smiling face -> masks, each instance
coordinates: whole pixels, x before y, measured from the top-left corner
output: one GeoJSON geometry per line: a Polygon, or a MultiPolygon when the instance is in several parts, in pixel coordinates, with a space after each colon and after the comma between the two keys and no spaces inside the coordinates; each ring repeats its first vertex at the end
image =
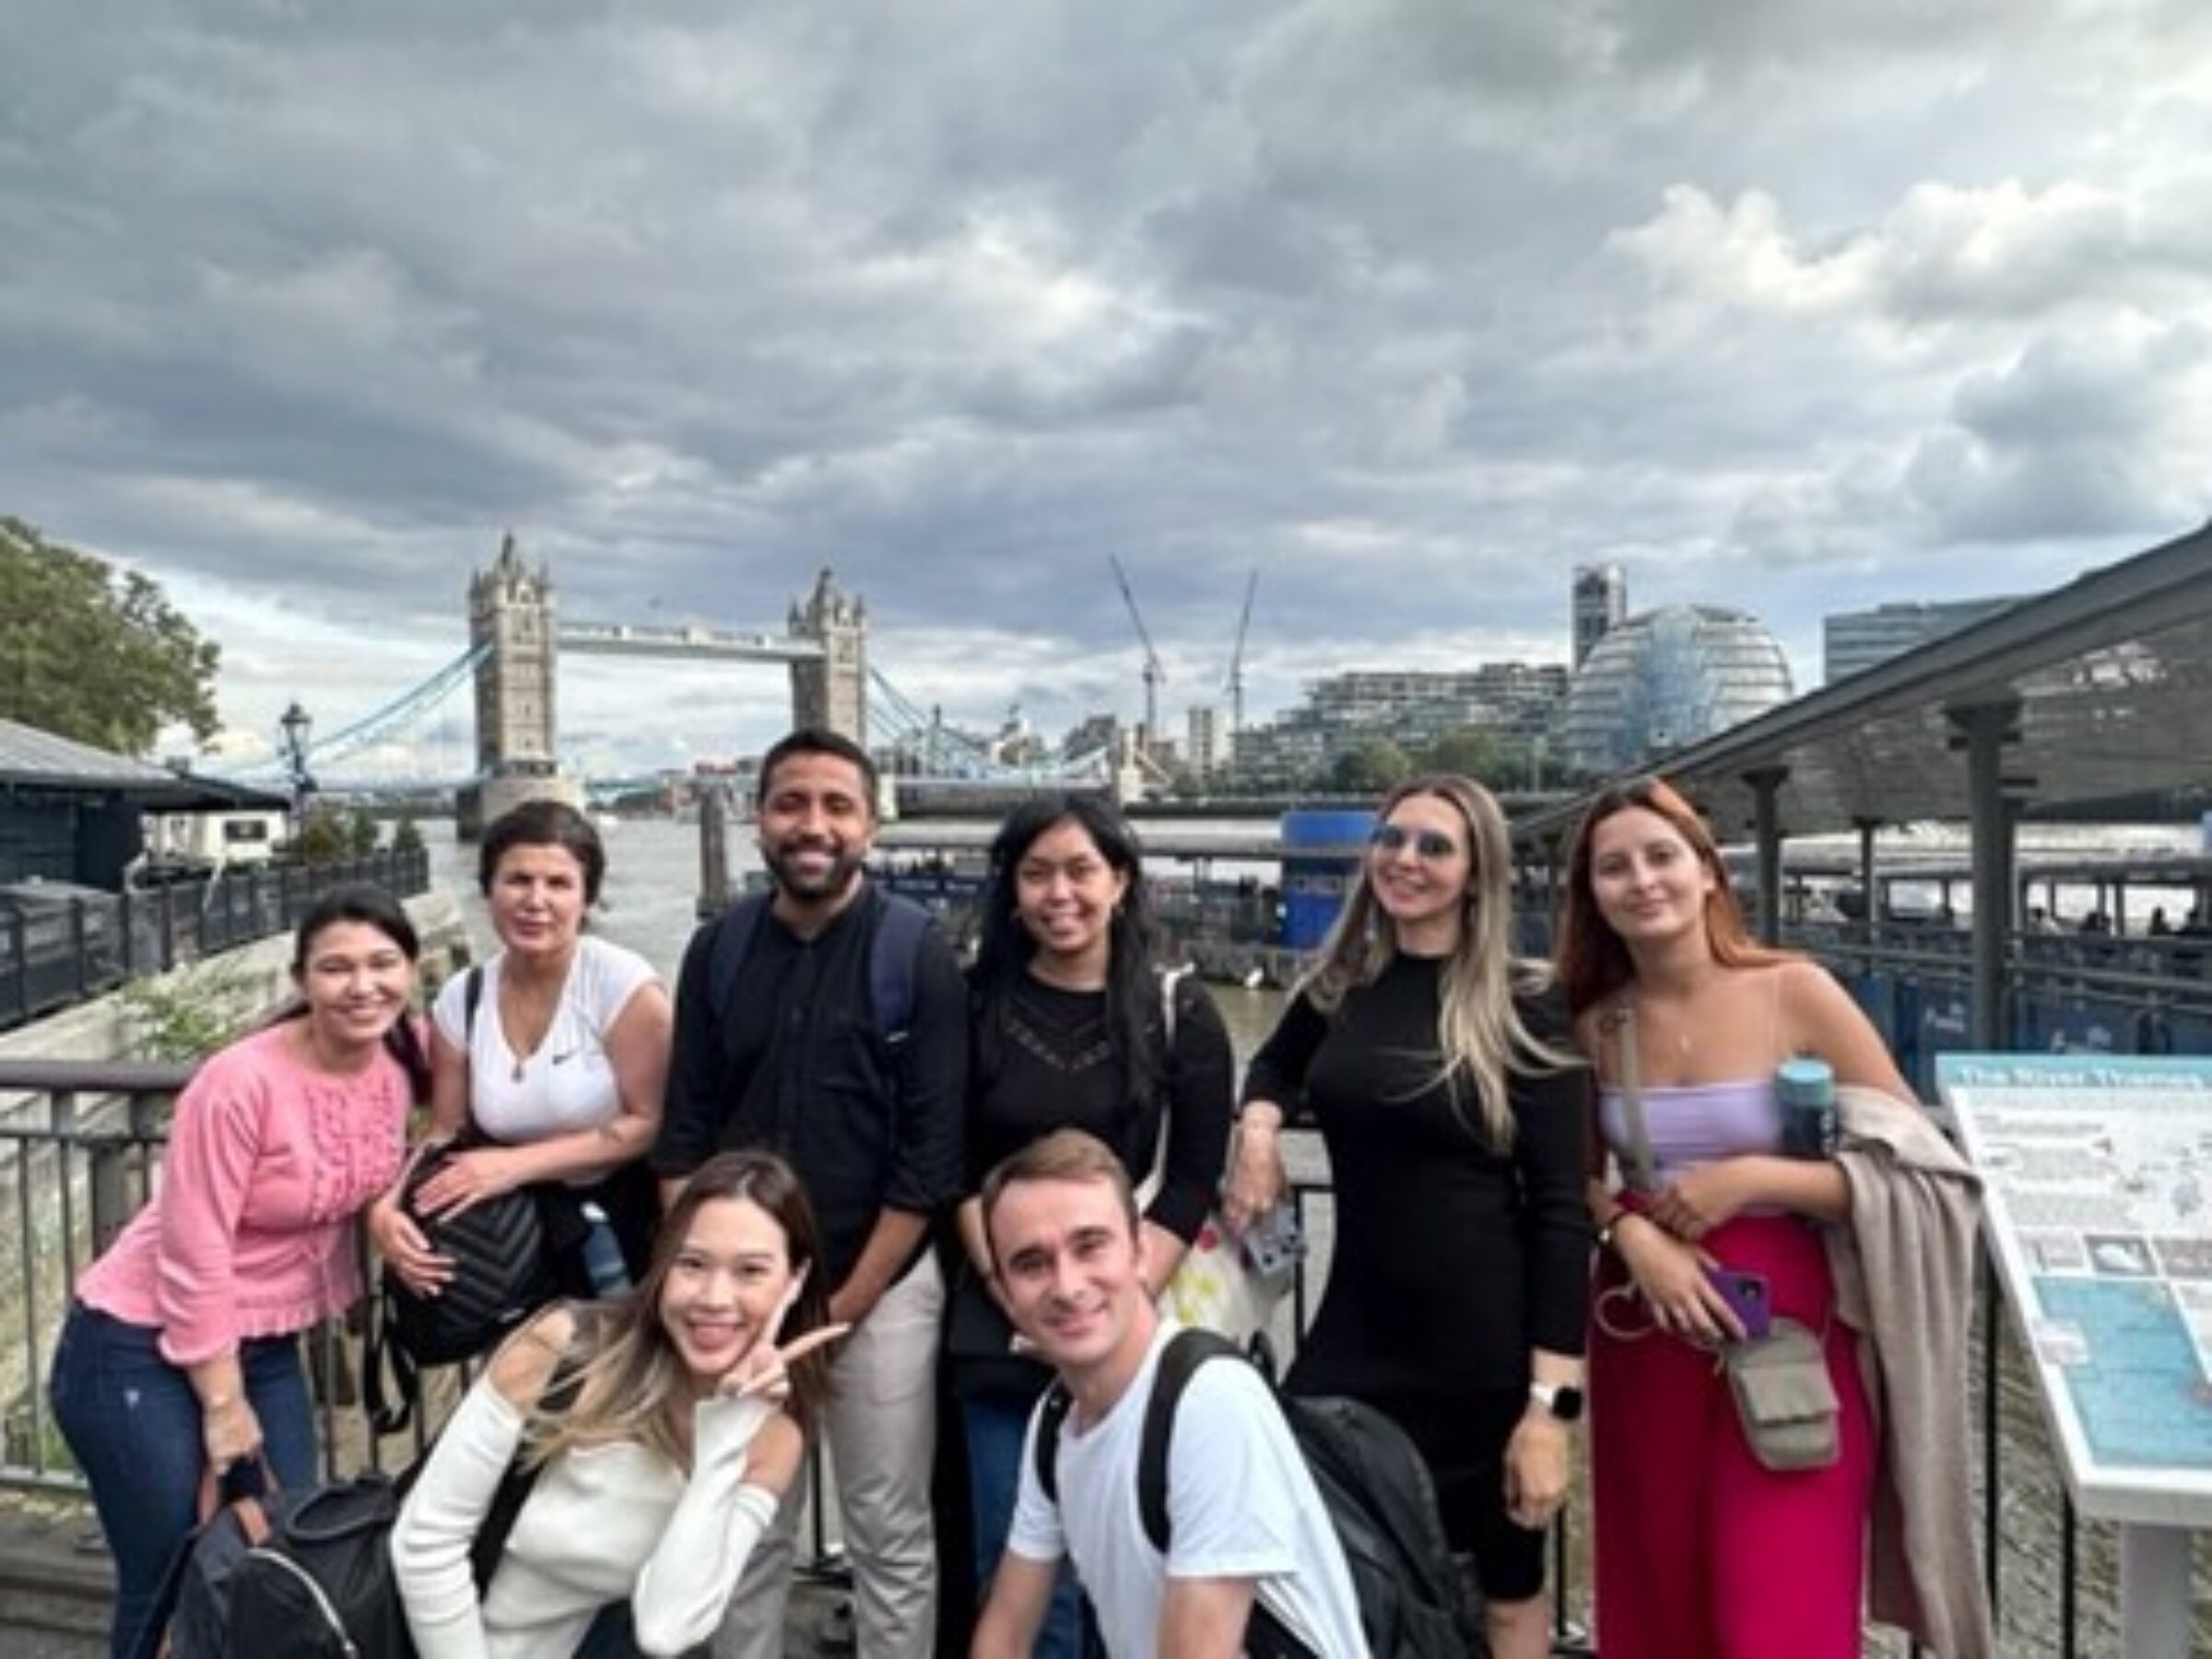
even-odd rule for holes
{"type": "Polygon", "coordinates": [[[494,869],[486,896],[493,932],[506,949],[519,956],[561,959],[573,950],[580,935],[586,908],[586,871],[571,851],[558,844],[519,844],[503,853],[494,869]]]}
{"type": "Polygon", "coordinates": [[[1015,866],[1016,913],[1036,946],[1037,953],[1061,977],[1077,977],[1103,982],[1111,954],[1110,934],[1114,910],[1130,886],[1128,874],[1112,866],[1082,823],[1069,817],[1050,826],[1031,841],[1015,866]]]}
{"type": "Polygon", "coordinates": [[[874,805],[860,768],[840,756],[801,750],[781,759],[762,789],[757,810],[758,839],[763,860],[783,895],[802,905],[831,905],[842,900],[851,889],[870,847],[875,829],[874,805]]]}
{"type": "Polygon", "coordinates": [[[1047,1362],[1071,1376],[1114,1367],[1141,1353],[1152,1335],[1151,1304],[1143,1290],[1141,1239],[1112,1183],[1102,1178],[1021,1180],[1006,1185],[987,1217],[991,1242],[1014,1322],[1047,1362]]]}
{"type": "Polygon", "coordinates": [[[307,1006],[312,1047],[319,1053],[343,1062],[374,1050],[406,1011],[415,985],[415,965],[398,940],[371,924],[349,920],[332,923],[311,935],[293,977],[307,1006]]]}
{"type": "Polygon", "coordinates": [[[747,1198],[715,1197],[698,1206],[681,1244],[672,1253],[659,1291],[658,1309],[662,1324],[696,1387],[710,1390],[762,1338],[773,1342],[783,1315],[796,1299],[801,1280],[792,1266],[786,1232],[768,1211],[747,1198]]]}
{"type": "Polygon", "coordinates": [[[1367,855],[1367,875],[1375,903],[1395,928],[1401,947],[1430,954],[1447,953],[1455,944],[1474,869],[1467,822],[1453,803],[1436,794],[1416,794],[1398,801],[1377,827],[1367,855]]]}
{"type": "Polygon", "coordinates": [[[1631,950],[1672,942],[1692,934],[1705,935],[1707,900],[1718,886],[1712,871],[1675,822],[1656,811],[1632,805],[1609,816],[1593,829],[1590,840],[1590,879],[1592,899],[1600,916],[1631,950]]]}

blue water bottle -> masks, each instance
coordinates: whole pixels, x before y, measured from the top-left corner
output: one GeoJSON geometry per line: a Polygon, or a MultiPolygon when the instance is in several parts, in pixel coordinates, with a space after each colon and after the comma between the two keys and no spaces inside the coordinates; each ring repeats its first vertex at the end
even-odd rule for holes
{"type": "Polygon", "coordinates": [[[1826,1159],[1833,1155],[1837,1142],[1837,1114],[1834,1076],[1829,1064],[1817,1058],[1800,1057],[1784,1062],[1777,1071],[1777,1090],[1781,1107],[1783,1150],[1788,1156],[1808,1159],[1826,1159]]]}
{"type": "Polygon", "coordinates": [[[600,1205],[587,1201],[580,1206],[587,1230],[582,1244],[582,1260],[595,1295],[604,1298],[626,1292],[631,1288],[623,1253],[609,1219],[600,1205]]]}

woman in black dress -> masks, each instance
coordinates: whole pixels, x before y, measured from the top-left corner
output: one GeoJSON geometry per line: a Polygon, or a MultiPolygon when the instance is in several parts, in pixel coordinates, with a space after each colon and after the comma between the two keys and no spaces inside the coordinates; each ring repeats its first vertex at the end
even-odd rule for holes
{"type": "Polygon", "coordinates": [[[1472,1556],[1486,1602],[1490,1645],[1500,1659],[1547,1654],[1550,1639],[1542,1594],[1545,1533],[1567,1495],[1570,1425],[1580,1413],[1590,1237],[1583,1201],[1586,1077],[1544,966],[1511,955],[1511,866],[1503,814],[1477,783],[1445,775],[1408,782],[1383,802],[1361,869],[1321,957],[1248,1071],[1227,1207],[1233,1225],[1265,1212],[1284,1186],[1277,1138],[1288,1106],[1310,1107],[1325,1138],[1335,1194],[1335,1247],[1327,1289],[1287,1383],[1293,1393],[1354,1395],[1380,1408],[1407,1430],[1430,1463],[1453,1547],[1472,1556]]]}

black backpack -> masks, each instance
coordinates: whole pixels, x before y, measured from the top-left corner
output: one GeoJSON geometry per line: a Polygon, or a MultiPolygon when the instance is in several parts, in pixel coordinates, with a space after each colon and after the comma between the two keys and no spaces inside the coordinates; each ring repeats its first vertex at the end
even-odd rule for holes
{"type": "MultiPolygon", "coordinates": [[[[136,1652],[144,1659],[417,1659],[391,1559],[390,1538],[406,1495],[429,1455],[428,1451],[395,1479],[376,1472],[300,1494],[248,1490],[231,1498],[190,1537],[166,1578],[136,1652]]],[[[509,1465],[470,1548],[472,1576],[479,1597],[498,1570],[512,1528],[538,1480],[543,1465],[516,1461],[509,1465]]],[[[558,1413],[574,1399],[580,1380],[564,1365],[548,1382],[543,1407],[558,1413]]]]}
{"type": "MultiPolygon", "coordinates": [[[[1465,1659],[1488,1653],[1487,1642],[1468,1611],[1460,1571],[1443,1532],[1430,1474],[1410,1438],[1383,1414],[1354,1399],[1275,1395],[1326,1509],[1347,1563],[1366,1638],[1374,1659],[1465,1659]]],[[[1187,1328],[1172,1337],[1162,1354],[1141,1431],[1137,1483],[1139,1508],[1147,1538],[1163,1556],[1169,1547],[1168,1470],[1174,1416],[1182,1393],[1199,1366],[1217,1358],[1253,1363],[1275,1389],[1273,1374],[1263,1351],[1253,1358],[1217,1332],[1187,1328]]],[[[1035,1472],[1045,1493],[1056,1500],[1056,1445],[1071,1398],[1056,1382],[1041,1404],[1035,1442],[1035,1472]]],[[[1246,1652],[1255,1659],[1315,1659],[1314,1653],[1255,1599],[1246,1634],[1246,1652]]]]}

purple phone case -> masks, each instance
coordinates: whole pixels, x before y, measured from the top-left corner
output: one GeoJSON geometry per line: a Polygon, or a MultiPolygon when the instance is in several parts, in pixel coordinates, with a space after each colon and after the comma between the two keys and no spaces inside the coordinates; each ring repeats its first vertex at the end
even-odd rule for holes
{"type": "Polygon", "coordinates": [[[1735,1314],[1747,1338],[1762,1337],[1770,1334],[1771,1316],[1768,1282],[1762,1276],[1721,1268],[1708,1269],[1707,1277],[1735,1314]]]}

